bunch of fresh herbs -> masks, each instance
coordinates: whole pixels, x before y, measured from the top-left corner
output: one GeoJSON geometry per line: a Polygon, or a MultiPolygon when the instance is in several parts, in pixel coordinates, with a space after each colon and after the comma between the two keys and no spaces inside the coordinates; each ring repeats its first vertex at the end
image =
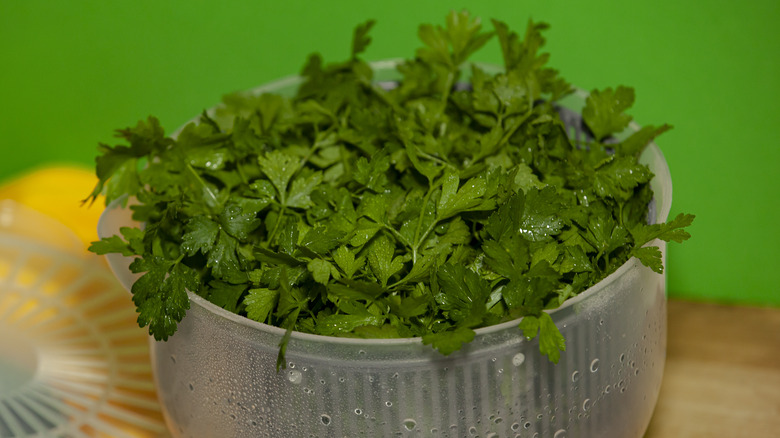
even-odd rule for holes
{"type": "Polygon", "coordinates": [[[229,311],[287,330],[280,347],[280,367],[291,331],[333,336],[373,338],[417,337],[447,355],[473,339],[475,329],[523,317],[518,327],[529,339],[539,335],[540,351],[556,363],[566,343],[546,311],[592,286],[634,256],[658,273],[663,270],[659,248],[644,245],[655,239],[685,241],[693,215],[681,215],[666,224],[647,224],[651,171],[637,160],[645,145],[670,126],[646,127],[618,142],[614,135],[626,130],[635,92],[626,86],[591,92],[581,116],[593,138],[578,143],[568,137],[555,103],[574,89],[546,64],[549,54],[540,53],[546,24],[530,23],[522,37],[495,19],[490,33],[466,12],[452,12],[443,26],[420,25],[421,46],[414,57],[396,65],[400,79],[392,88],[375,83],[371,67],[360,58],[369,43],[372,20],[356,28],[349,60],[326,66],[319,55],[311,55],[301,73],[304,80],[294,96],[236,94],[228,96],[218,114],[231,116],[232,126],[222,126],[206,113],[172,139],[154,117],[118,132],[125,145],[102,145],[97,161],[98,181],[90,200],[105,192],[107,202],[134,197],[133,218],[145,225],[93,243],[90,251],[135,256],[131,271],[143,274],[131,288],[140,323],[158,340],[171,336],[189,307],[188,290],[229,311]],[[505,70],[494,75],[466,60],[494,36],[500,42],[505,70]]]}

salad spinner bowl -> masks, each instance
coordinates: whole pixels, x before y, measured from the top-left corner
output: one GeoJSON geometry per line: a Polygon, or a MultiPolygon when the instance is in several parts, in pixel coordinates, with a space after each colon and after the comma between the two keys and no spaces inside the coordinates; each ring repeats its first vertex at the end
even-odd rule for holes
{"type": "MultiPolygon", "coordinates": [[[[153,371],[161,404],[170,432],[177,437],[387,437],[391,436],[448,437],[563,437],[641,438],[649,423],[661,385],[666,349],[666,278],[632,259],[602,281],[549,312],[568,344],[556,365],[540,354],[538,340],[526,340],[518,326],[518,320],[476,330],[475,339],[458,352],[445,357],[417,339],[349,339],[293,332],[286,351],[286,369],[276,370],[277,355],[284,330],[231,313],[190,292],[191,307],[172,338],[160,343],[150,338],[153,371]]],[[[665,222],[671,206],[671,179],[663,155],[655,144],[648,145],[640,159],[655,175],[651,183],[655,195],[647,218],[652,222],[665,222]]],[[[578,114],[587,96],[579,91],[561,101],[561,116],[572,138],[586,135],[578,114]]],[[[105,210],[98,229],[101,237],[115,235],[122,226],[136,226],[128,209],[114,205],[105,210]]],[[[115,254],[106,256],[116,276],[128,290],[137,277],[128,270],[131,259],[115,254]]],[[[295,76],[255,89],[250,92],[293,93],[301,79],[295,76]]],[[[377,81],[397,80],[393,60],[373,64],[377,81]]],[[[665,242],[655,241],[662,253],[665,260],[665,242]]]]}

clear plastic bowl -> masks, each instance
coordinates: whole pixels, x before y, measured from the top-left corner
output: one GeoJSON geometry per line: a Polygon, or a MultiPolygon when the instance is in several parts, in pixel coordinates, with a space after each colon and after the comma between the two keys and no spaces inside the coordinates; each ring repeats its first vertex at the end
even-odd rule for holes
{"type": "MultiPolygon", "coordinates": [[[[567,349],[556,366],[540,355],[537,340],[527,341],[518,328],[519,320],[477,330],[475,340],[461,351],[445,358],[417,338],[385,340],[350,339],[293,333],[287,351],[288,368],[278,373],[275,368],[278,346],[285,330],[232,314],[194,294],[189,294],[192,306],[175,335],[166,342],[152,342],[152,358],[158,392],[170,430],[176,437],[386,437],[390,436],[489,437],[592,437],[639,438],[644,434],[655,406],[663,372],[666,347],[666,305],[665,278],[632,259],[607,278],[550,313],[567,341],[567,349]]],[[[666,163],[659,148],[652,143],[640,158],[656,175],[651,184],[656,195],[649,216],[654,221],[665,221],[671,206],[671,181],[666,163]]],[[[100,222],[99,235],[115,235],[121,226],[134,225],[127,210],[109,207],[100,222]]],[[[135,278],[127,269],[130,260],[113,254],[108,259],[120,281],[129,289],[135,278]]],[[[292,92],[300,81],[290,77],[251,92],[292,92]]],[[[395,79],[393,60],[374,64],[378,81],[395,79]]],[[[578,111],[586,94],[579,92],[562,103],[578,111]]],[[[571,111],[564,116],[573,136],[583,135],[571,111]]],[[[665,243],[658,241],[658,245],[665,257],[665,243]]]]}

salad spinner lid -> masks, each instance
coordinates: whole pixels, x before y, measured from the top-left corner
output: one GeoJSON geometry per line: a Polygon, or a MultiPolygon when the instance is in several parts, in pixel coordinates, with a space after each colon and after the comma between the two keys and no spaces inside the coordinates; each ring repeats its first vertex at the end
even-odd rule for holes
{"type": "Polygon", "coordinates": [[[147,336],[137,327],[135,312],[127,296],[100,258],[86,255],[80,241],[63,225],[57,221],[6,199],[0,202],[0,438],[44,437],[153,437],[168,436],[156,396],[150,363],[147,336]]]}

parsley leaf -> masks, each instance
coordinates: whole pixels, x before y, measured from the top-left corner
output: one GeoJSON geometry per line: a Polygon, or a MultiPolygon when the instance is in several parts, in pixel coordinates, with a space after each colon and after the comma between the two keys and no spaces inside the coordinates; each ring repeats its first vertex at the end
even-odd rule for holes
{"type": "Polygon", "coordinates": [[[652,176],[651,172],[644,166],[636,162],[635,158],[631,156],[614,157],[614,155],[595,171],[594,188],[597,194],[604,198],[611,197],[619,201],[625,202],[633,196],[634,189],[641,184],[648,183],[652,176]]]}
{"type": "Polygon", "coordinates": [[[656,247],[641,247],[633,250],[632,254],[636,257],[646,266],[650,267],[654,271],[658,273],[663,273],[662,256],[660,250],[656,247]]]}
{"type": "Polygon", "coordinates": [[[120,232],[124,238],[114,235],[98,241],[92,242],[88,250],[97,254],[102,255],[110,253],[118,253],[126,256],[139,255],[143,255],[143,231],[139,229],[127,227],[121,227],[120,232]]]}
{"type": "Polygon", "coordinates": [[[438,269],[437,276],[441,292],[434,297],[444,312],[448,313],[453,320],[463,327],[472,327],[480,324],[487,310],[485,304],[491,291],[490,284],[473,271],[461,265],[445,264],[438,269]]]}
{"type": "Polygon", "coordinates": [[[437,217],[439,220],[448,218],[457,213],[471,210],[479,206],[482,202],[481,197],[486,193],[486,183],[484,179],[479,177],[471,178],[459,188],[459,177],[452,173],[448,173],[444,178],[441,195],[437,207],[437,217]]]}
{"type": "Polygon", "coordinates": [[[310,196],[312,192],[322,181],[322,172],[316,172],[305,178],[299,177],[294,180],[291,186],[285,202],[285,205],[289,207],[304,208],[311,206],[312,202],[310,196]]]}
{"type": "Polygon", "coordinates": [[[372,271],[383,287],[387,285],[388,279],[403,268],[403,258],[400,256],[394,256],[395,248],[390,239],[383,235],[376,237],[368,249],[368,253],[367,258],[372,271]]]}
{"type": "Polygon", "coordinates": [[[365,257],[362,256],[356,259],[355,254],[345,246],[341,246],[333,252],[332,256],[337,265],[344,273],[347,278],[352,278],[358,270],[362,268],[365,262],[365,257]]]}
{"type": "Polygon", "coordinates": [[[321,259],[314,259],[309,261],[307,265],[308,270],[311,272],[313,278],[317,283],[324,284],[328,284],[328,282],[334,269],[334,268],[328,261],[321,259]]]}
{"type": "Polygon", "coordinates": [[[279,290],[273,290],[265,288],[256,288],[248,290],[248,293],[243,300],[243,304],[246,306],[247,316],[249,318],[259,322],[266,322],[269,316],[275,307],[279,297],[279,290]]]}
{"type": "Polygon", "coordinates": [[[354,33],[352,48],[351,54],[353,59],[354,59],[368,47],[372,39],[367,35],[371,29],[375,24],[375,20],[369,20],[364,23],[356,27],[354,33]]]}
{"type": "Polygon", "coordinates": [[[492,33],[480,33],[481,25],[479,18],[473,20],[466,11],[459,12],[453,11],[446,17],[446,27],[424,24],[419,27],[418,36],[425,46],[417,51],[417,56],[426,61],[442,64],[454,69],[458,67],[474,52],[480,48],[492,37],[492,33]]]}
{"type": "Polygon", "coordinates": [[[532,339],[539,334],[539,339],[540,351],[550,359],[554,363],[559,363],[561,351],[565,351],[566,347],[565,340],[556,326],[548,313],[542,312],[538,317],[532,315],[526,316],[522,319],[519,327],[528,339],[532,339]]]}
{"type": "Polygon", "coordinates": [[[462,348],[463,344],[471,342],[475,338],[475,333],[472,329],[465,327],[458,327],[453,329],[425,335],[422,338],[423,344],[430,345],[444,355],[448,355],[462,348]]]}
{"type": "Polygon", "coordinates": [[[281,151],[272,151],[265,156],[261,156],[257,158],[261,169],[265,174],[276,189],[278,194],[278,198],[283,205],[286,200],[287,185],[292,177],[299,169],[300,160],[281,151]]]}
{"type": "Polygon", "coordinates": [[[170,263],[159,257],[137,258],[130,266],[131,271],[135,273],[146,272],[132,285],[133,300],[139,311],[138,322],[141,327],[149,325],[150,333],[158,340],[165,340],[176,331],[176,324],[180,322],[189,306],[189,300],[186,294],[186,290],[196,291],[199,287],[199,282],[195,271],[180,263],[170,263]]]}
{"type": "Polygon", "coordinates": [[[199,251],[205,254],[209,253],[213,247],[219,232],[219,225],[205,216],[196,216],[188,220],[185,226],[185,233],[182,238],[182,250],[189,255],[193,255],[199,251]]]}
{"type": "Polygon", "coordinates": [[[673,241],[680,243],[690,238],[690,234],[683,229],[691,225],[695,217],[694,215],[680,213],[675,219],[667,223],[647,225],[639,223],[631,229],[631,233],[638,247],[657,238],[668,242],[673,241]]]}
{"type": "Polygon", "coordinates": [[[601,91],[597,90],[593,90],[586,101],[586,105],[582,113],[584,121],[591,130],[598,141],[602,140],[609,135],[620,132],[627,127],[632,118],[623,112],[628,109],[633,105],[635,97],[633,88],[620,86],[615,89],[607,88],[601,91]]]}

